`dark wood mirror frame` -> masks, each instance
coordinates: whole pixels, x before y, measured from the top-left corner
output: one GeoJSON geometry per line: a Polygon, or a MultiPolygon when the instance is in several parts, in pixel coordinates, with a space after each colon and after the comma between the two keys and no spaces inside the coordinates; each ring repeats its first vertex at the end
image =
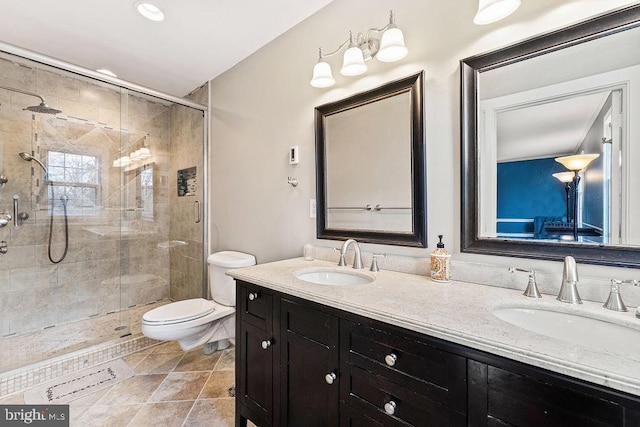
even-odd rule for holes
{"type": "Polygon", "coordinates": [[[640,247],[610,246],[590,244],[513,240],[507,240],[496,238],[479,238],[478,217],[478,138],[477,119],[478,95],[478,77],[479,73],[605,36],[632,28],[640,26],[640,6],[636,5],[620,9],[550,33],[544,34],[498,50],[461,60],[461,252],[553,260],[560,260],[569,255],[573,256],[577,261],[592,264],[608,265],[624,267],[640,267],[640,247]]]}
{"type": "Polygon", "coordinates": [[[317,214],[317,238],[322,239],[340,240],[352,238],[362,242],[418,247],[427,247],[426,192],[426,159],[424,139],[423,100],[423,72],[389,83],[382,86],[335,102],[322,105],[315,108],[316,168],[317,214]],[[412,233],[387,232],[381,231],[333,229],[327,228],[326,199],[325,118],[332,114],[351,109],[406,92],[410,93],[411,134],[412,192],[412,233]]]}

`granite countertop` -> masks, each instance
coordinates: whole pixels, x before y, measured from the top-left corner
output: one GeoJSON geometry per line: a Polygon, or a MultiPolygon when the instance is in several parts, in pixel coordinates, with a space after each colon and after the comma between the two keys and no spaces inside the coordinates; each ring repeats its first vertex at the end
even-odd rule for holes
{"type": "Polygon", "coordinates": [[[521,291],[463,282],[437,283],[424,276],[382,270],[373,274],[366,269],[361,271],[375,275],[376,281],[365,285],[337,286],[313,284],[296,278],[293,274],[296,270],[320,267],[335,267],[335,263],[321,260],[308,261],[296,258],[228,271],[230,276],[288,294],[466,346],[640,396],[640,352],[636,353],[631,349],[624,354],[613,352],[597,341],[587,346],[573,344],[529,331],[495,317],[491,311],[503,307],[535,308],[579,314],[602,320],[607,320],[636,329],[640,335],[640,320],[635,318],[634,312],[619,313],[604,309],[600,303],[586,301],[581,305],[571,305],[557,301],[554,296],[545,295],[540,299],[532,299],[523,296],[521,291]]]}

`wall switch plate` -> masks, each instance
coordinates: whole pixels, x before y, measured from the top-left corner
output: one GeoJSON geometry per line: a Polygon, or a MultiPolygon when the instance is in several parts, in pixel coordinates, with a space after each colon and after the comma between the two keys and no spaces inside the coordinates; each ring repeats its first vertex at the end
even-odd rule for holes
{"type": "Polygon", "coordinates": [[[310,199],[309,210],[309,217],[312,218],[316,218],[316,199],[310,199]]]}

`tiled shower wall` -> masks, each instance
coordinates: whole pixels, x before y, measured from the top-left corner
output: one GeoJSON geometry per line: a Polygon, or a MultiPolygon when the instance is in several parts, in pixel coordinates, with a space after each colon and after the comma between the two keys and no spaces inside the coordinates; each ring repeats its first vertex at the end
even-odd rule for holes
{"type": "MultiPolygon", "coordinates": [[[[203,297],[203,269],[204,207],[203,199],[205,182],[204,175],[203,117],[202,112],[174,104],[171,108],[171,132],[170,179],[169,198],[171,205],[170,238],[187,244],[173,246],[170,251],[171,299],[176,300],[203,297]],[[197,185],[195,194],[180,197],[177,192],[176,179],[179,170],[196,166],[197,185]],[[197,209],[199,209],[200,221],[197,222],[197,209]]],[[[208,83],[190,93],[188,98],[205,106],[208,101],[208,83]]]]}
{"type": "MultiPolygon", "coordinates": [[[[19,196],[20,210],[31,217],[16,229],[12,223],[0,229],[0,240],[7,242],[8,252],[0,257],[0,336],[5,336],[102,314],[137,304],[169,297],[169,249],[160,243],[169,240],[169,159],[171,107],[133,94],[122,94],[118,87],[98,84],[48,70],[42,70],[0,59],[0,85],[36,92],[44,97],[50,106],[63,110],[58,116],[31,113],[22,109],[40,102],[34,97],[0,89],[0,173],[8,178],[8,183],[0,191],[0,209],[13,213],[13,195],[19,196]],[[17,152],[26,151],[40,158],[50,149],[99,157],[99,206],[92,214],[69,217],[69,249],[67,257],[55,266],[47,259],[48,220],[42,170],[33,162],[21,161],[17,152]],[[139,200],[127,192],[136,187],[139,169],[143,164],[153,169],[153,213],[143,218],[139,200]],[[114,160],[144,145],[150,147],[153,157],[125,169],[111,166],[114,160]],[[120,225],[125,227],[121,237],[120,225]]],[[[56,259],[62,252],[62,218],[55,216],[53,254],[56,259]]]]}

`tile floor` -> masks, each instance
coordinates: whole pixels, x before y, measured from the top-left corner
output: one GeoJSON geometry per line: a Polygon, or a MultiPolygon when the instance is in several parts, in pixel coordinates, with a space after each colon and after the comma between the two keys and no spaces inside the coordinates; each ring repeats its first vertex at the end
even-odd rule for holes
{"type": "MultiPolygon", "coordinates": [[[[164,427],[196,427],[200,426],[215,427],[234,426],[234,398],[229,396],[228,389],[235,384],[235,352],[233,347],[207,356],[203,355],[201,348],[184,353],[175,342],[167,342],[121,358],[135,371],[135,376],[129,379],[70,403],[71,426],[84,427],[112,427],[125,426],[130,427],[162,425],[164,427]]],[[[22,394],[17,394],[0,400],[4,404],[24,404],[22,394]]]]}

